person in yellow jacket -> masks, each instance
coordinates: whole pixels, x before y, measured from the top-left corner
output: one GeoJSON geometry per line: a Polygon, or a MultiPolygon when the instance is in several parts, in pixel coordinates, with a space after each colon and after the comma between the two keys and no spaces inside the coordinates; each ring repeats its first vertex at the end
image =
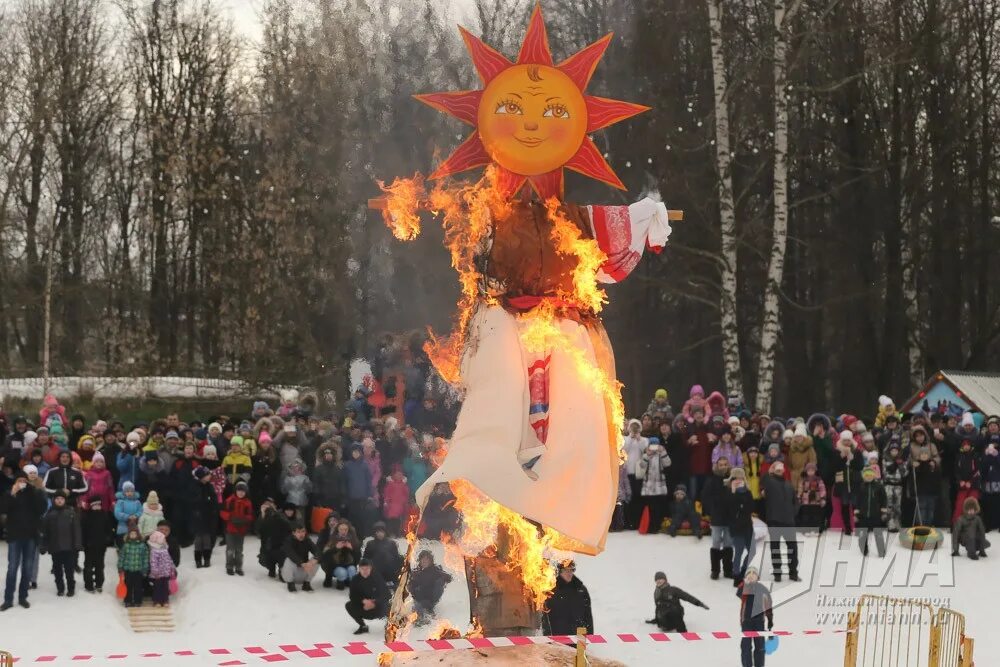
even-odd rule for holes
{"type": "Polygon", "coordinates": [[[764,462],[763,456],[760,453],[758,446],[752,444],[743,455],[746,484],[756,504],[760,507],[761,497],[761,468],[764,462]]]}
{"type": "Polygon", "coordinates": [[[231,442],[229,452],[224,458],[222,462],[222,466],[225,473],[227,485],[233,486],[240,481],[249,482],[252,470],[252,460],[242,449],[243,439],[236,435],[231,442]]]}

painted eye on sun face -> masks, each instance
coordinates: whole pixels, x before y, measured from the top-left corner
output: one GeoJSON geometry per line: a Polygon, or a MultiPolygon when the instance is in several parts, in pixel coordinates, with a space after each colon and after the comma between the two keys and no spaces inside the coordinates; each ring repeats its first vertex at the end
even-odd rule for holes
{"type": "Polygon", "coordinates": [[[547,107],[543,113],[543,117],[566,119],[570,118],[569,111],[566,106],[559,104],[554,104],[547,107]]]}
{"type": "Polygon", "coordinates": [[[504,100],[498,103],[494,112],[497,114],[522,115],[523,112],[519,104],[513,101],[504,100]]]}

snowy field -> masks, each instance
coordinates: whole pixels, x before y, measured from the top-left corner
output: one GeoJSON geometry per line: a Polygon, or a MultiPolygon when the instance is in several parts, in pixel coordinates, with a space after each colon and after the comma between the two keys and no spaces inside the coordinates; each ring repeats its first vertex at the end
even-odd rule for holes
{"type": "MultiPolygon", "coordinates": [[[[84,593],[79,575],[75,599],[56,598],[47,555],[43,557],[38,590],[30,592],[31,610],[16,607],[0,615],[0,647],[24,658],[22,665],[42,655],[60,656],[49,664],[83,664],[72,660],[73,655],[101,656],[86,664],[215,666],[237,658],[249,665],[267,663],[240,650],[246,646],[276,647],[282,643],[308,647],[318,642],[342,645],[358,639],[343,607],[348,593],[318,586],[314,592],[291,594],[256,564],[257,540],[248,537],[245,578],[225,576],[223,549],[215,549],[212,569],[195,570],[190,549],[184,551],[180,571],[180,593],[172,600],[178,631],[168,634],[132,634],[122,605],[115,599],[114,552],[108,550],[108,582],[102,595],[84,593]],[[195,656],[143,658],[140,653],[192,650],[195,656]],[[212,647],[239,650],[232,656],[209,656],[212,647]],[[129,654],[130,658],[107,661],[104,655],[129,654]]],[[[846,626],[847,601],[865,593],[935,599],[968,615],[968,633],[975,638],[977,665],[1000,665],[1000,636],[994,635],[1000,549],[986,560],[951,559],[947,543],[931,557],[899,550],[893,535],[887,559],[870,558],[864,567],[856,545],[837,553],[838,533],[823,539],[805,538],[799,595],[792,597],[789,582],[774,585],[776,630],[833,629],[846,626]]],[[[657,629],[642,622],[652,615],[653,572],[663,569],[672,582],[711,606],[711,611],[689,607],[685,618],[691,632],[738,631],[738,602],[730,581],[708,579],[708,539],[697,542],[692,537],[643,536],[627,533],[610,535],[605,553],[596,558],[578,558],[578,575],[591,591],[597,633],[650,633],[657,629]]],[[[592,647],[591,654],[616,659],[628,665],[677,664],[717,667],[739,665],[738,641],[707,639],[695,642],[616,644],[592,647]]],[[[812,665],[843,665],[843,635],[826,634],[812,637],[783,637],[768,666],[801,667],[807,654],[812,665]]],[[[464,581],[451,584],[440,609],[453,619],[468,618],[464,581]]],[[[286,664],[375,665],[374,657],[355,657],[340,652],[318,661],[292,652],[286,664]]],[[[384,625],[371,622],[372,633],[360,639],[379,641],[384,625]]],[[[0,547],[0,564],[6,564],[6,545],[0,547]]]]}

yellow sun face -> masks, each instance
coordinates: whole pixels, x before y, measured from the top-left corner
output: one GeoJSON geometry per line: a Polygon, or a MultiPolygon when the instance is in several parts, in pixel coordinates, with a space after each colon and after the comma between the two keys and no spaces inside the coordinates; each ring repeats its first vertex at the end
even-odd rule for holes
{"type": "Polygon", "coordinates": [[[564,73],[552,66],[528,64],[513,66],[498,74],[484,90],[478,110],[478,131],[485,150],[496,163],[516,174],[534,176],[548,173],[565,165],[580,149],[586,135],[588,114],[585,99],[578,85],[564,73]]]}

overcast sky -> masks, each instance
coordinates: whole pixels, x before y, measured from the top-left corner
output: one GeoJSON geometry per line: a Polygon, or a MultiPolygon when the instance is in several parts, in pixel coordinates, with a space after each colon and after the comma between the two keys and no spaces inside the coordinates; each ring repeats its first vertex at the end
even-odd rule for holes
{"type": "MultiPolygon", "coordinates": [[[[234,19],[236,28],[248,36],[256,40],[261,37],[261,28],[259,18],[265,0],[221,0],[220,4],[226,8],[234,19]]],[[[473,0],[441,0],[441,2],[449,4],[455,9],[455,19],[467,25],[471,17],[470,10],[473,5],[473,0]]]]}

